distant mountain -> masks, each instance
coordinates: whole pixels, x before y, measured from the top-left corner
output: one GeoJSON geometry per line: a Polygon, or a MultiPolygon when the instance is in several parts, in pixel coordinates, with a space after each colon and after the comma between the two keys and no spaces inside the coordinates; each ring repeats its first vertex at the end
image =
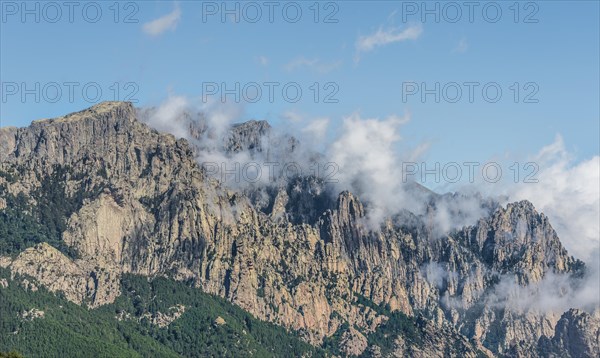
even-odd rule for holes
{"type": "MultiPolygon", "coordinates": [[[[415,184],[408,188],[429,208],[425,214],[408,211],[392,215],[375,230],[364,224],[370,207],[353,192],[338,192],[319,177],[305,175],[247,187],[230,186],[211,175],[197,160],[211,134],[206,122],[190,121],[188,140],[156,131],[139,119],[150,115],[122,102],[106,102],[63,117],[32,122],[28,128],[0,128],[0,284],[1,336],[0,351],[15,349],[32,356],[77,356],[75,349],[66,350],[64,340],[71,340],[85,352],[110,352],[114,355],[195,356],[412,356],[417,357],[538,356],[595,357],[599,355],[600,313],[541,307],[526,300],[520,293],[543,295],[549,279],[560,278],[566,289],[577,288],[586,266],[568,254],[548,220],[526,200],[502,206],[480,196],[473,199],[485,214],[475,223],[439,235],[431,219],[437,208],[461,199],[457,195],[439,195],[415,184]]],[[[268,151],[273,131],[266,121],[251,121],[228,128],[223,138],[216,138],[224,156],[247,151],[251,156],[268,151]]],[[[283,155],[294,152],[297,142],[293,137],[285,137],[283,155]]],[[[463,214],[457,209],[454,219],[463,214]]]]}

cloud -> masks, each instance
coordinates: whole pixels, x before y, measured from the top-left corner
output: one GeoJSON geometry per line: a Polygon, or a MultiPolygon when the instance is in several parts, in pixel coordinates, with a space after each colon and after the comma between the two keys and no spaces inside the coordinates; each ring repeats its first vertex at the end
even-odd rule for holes
{"type": "Polygon", "coordinates": [[[309,122],[302,130],[304,132],[311,136],[313,140],[319,141],[324,139],[326,133],[328,128],[329,122],[329,118],[316,118],[309,122]]]}
{"type": "Polygon", "coordinates": [[[453,50],[453,52],[462,53],[466,52],[468,48],[468,44],[466,38],[462,37],[456,46],[453,50]]]}
{"type": "Polygon", "coordinates": [[[369,204],[368,219],[370,225],[375,227],[384,220],[384,218],[396,211],[399,203],[403,202],[400,176],[400,169],[397,164],[401,161],[395,150],[395,144],[400,140],[399,127],[408,121],[408,119],[395,116],[391,116],[384,120],[373,118],[362,119],[357,113],[345,118],[339,136],[331,145],[327,151],[327,157],[339,167],[336,177],[339,181],[338,186],[338,191],[349,190],[355,193],[369,204]]]}
{"type": "Polygon", "coordinates": [[[283,172],[285,165],[291,163],[303,173],[310,173],[315,167],[315,161],[320,158],[314,149],[325,135],[329,121],[326,117],[307,120],[301,115],[292,111],[284,113],[282,117],[287,118],[295,129],[294,151],[290,151],[291,142],[289,133],[281,133],[274,127],[258,139],[262,150],[239,150],[230,151],[225,148],[233,124],[245,121],[243,109],[239,104],[214,101],[210,103],[203,103],[198,99],[172,95],[157,107],[144,108],[139,111],[141,120],[159,131],[170,133],[179,138],[187,139],[194,149],[195,158],[202,167],[210,168],[210,175],[220,181],[226,187],[238,190],[265,188],[269,185],[277,185],[288,178],[288,174],[283,172]],[[260,167],[261,174],[255,182],[256,177],[250,173],[257,165],[260,167]],[[237,175],[227,175],[233,168],[247,168],[248,172],[238,170],[237,175]],[[273,169],[267,165],[275,162],[281,164],[273,169]],[[253,180],[244,180],[244,175],[253,180]]]}
{"type": "Polygon", "coordinates": [[[325,151],[327,160],[337,164],[338,169],[335,177],[338,181],[335,192],[348,190],[357,195],[366,206],[366,218],[365,223],[369,229],[376,229],[388,219],[405,211],[409,211],[423,219],[432,237],[439,237],[454,229],[475,224],[477,220],[487,215],[489,210],[486,206],[486,202],[476,195],[449,194],[435,197],[435,205],[431,207],[432,193],[405,179],[403,163],[418,161],[427,150],[429,143],[423,143],[414,148],[398,149],[401,141],[400,128],[410,120],[409,113],[402,117],[393,115],[383,120],[376,118],[363,118],[357,113],[343,119],[343,124],[338,135],[325,151]]]}
{"type": "Polygon", "coordinates": [[[359,54],[365,52],[369,52],[378,47],[384,46],[392,43],[418,39],[422,35],[423,29],[421,24],[415,24],[402,29],[397,27],[392,27],[385,29],[381,26],[375,33],[364,36],[359,36],[355,44],[357,55],[356,60],[359,61],[359,54]]]}
{"type": "MultiPolygon", "coordinates": [[[[330,118],[324,117],[309,118],[307,115],[291,110],[289,110],[282,113],[279,117],[285,121],[286,129],[290,135],[292,135],[299,140],[302,147],[312,148],[314,150],[322,150],[327,144],[325,140],[326,135],[329,129],[330,118]]],[[[314,155],[314,153],[307,153],[307,154],[314,155]]]]}
{"type": "Polygon", "coordinates": [[[184,113],[188,108],[190,104],[187,98],[180,96],[169,96],[159,107],[151,109],[144,110],[141,116],[143,121],[158,131],[170,133],[179,138],[188,138],[189,134],[188,128],[184,122],[182,117],[184,113]]]}
{"type": "Polygon", "coordinates": [[[285,112],[280,115],[281,118],[292,123],[298,123],[304,120],[303,116],[299,113],[290,110],[285,112]]]}
{"type": "Polygon", "coordinates": [[[152,36],[157,36],[163,33],[168,30],[174,30],[179,22],[181,15],[181,11],[178,5],[176,5],[173,11],[170,13],[161,17],[143,24],[142,28],[145,33],[152,36]]]}
{"type": "Polygon", "coordinates": [[[329,126],[330,119],[326,117],[319,117],[311,119],[307,119],[305,115],[295,111],[289,110],[281,114],[280,116],[283,120],[287,121],[286,125],[289,131],[295,133],[292,135],[303,135],[301,140],[310,142],[310,145],[315,144],[324,138],[329,126]]]}
{"type": "Polygon", "coordinates": [[[399,152],[398,145],[401,140],[400,128],[409,121],[409,114],[402,117],[393,115],[382,120],[377,118],[362,118],[357,112],[343,119],[343,124],[332,141],[325,141],[331,119],[324,117],[308,118],[300,113],[289,111],[282,114],[287,130],[293,132],[297,140],[294,151],[290,152],[285,144],[289,142],[289,135],[273,131],[262,141],[263,151],[268,157],[260,157],[261,153],[226,153],[223,149],[223,139],[231,123],[242,120],[239,112],[234,111],[220,103],[216,106],[204,106],[190,109],[193,102],[181,97],[171,97],[148,117],[146,122],[156,128],[190,140],[198,147],[198,161],[203,162],[227,163],[229,169],[236,162],[242,165],[252,160],[260,162],[296,162],[304,169],[314,167],[314,160],[322,160],[321,164],[332,162],[336,164],[335,183],[331,183],[333,195],[345,190],[353,192],[365,203],[367,216],[365,223],[370,229],[377,229],[386,220],[407,210],[424,219],[432,237],[442,236],[450,230],[473,224],[487,213],[479,197],[472,195],[449,194],[437,197],[434,207],[430,206],[431,194],[424,189],[416,190],[413,184],[404,181],[402,162],[416,162],[428,148],[428,143],[399,152]],[[184,113],[195,113],[204,112],[203,127],[211,136],[197,140],[190,138],[189,131],[194,125],[184,113]]]}
{"type": "Polygon", "coordinates": [[[269,62],[269,59],[265,56],[261,55],[261,56],[256,57],[256,61],[262,66],[267,66],[269,62]]]}
{"type": "Polygon", "coordinates": [[[288,71],[291,71],[303,68],[307,68],[318,73],[323,74],[328,73],[336,69],[341,65],[341,61],[326,63],[317,58],[312,59],[308,59],[304,57],[298,57],[287,64],[283,67],[288,71]]]}
{"type": "Polygon", "coordinates": [[[439,289],[443,289],[446,281],[450,278],[454,279],[458,276],[456,272],[451,270],[446,266],[442,264],[435,262],[430,262],[419,267],[419,272],[421,276],[425,278],[431,285],[439,289]]]}
{"type": "Polygon", "coordinates": [[[600,251],[600,156],[596,156],[575,164],[572,156],[566,149],[562,138],[559,134],[553,143],[543,148],[530,160],[539,166],[539,171],[536,176],[539,183],[519,183],[508,188],[508,195],[511,201],[527,199],[533,203],[537,210],[548,216],[561,241],[570,253],[587,262],[597,262],[600,251]]]}
{"type": "Polygon", "coordinates": [[[189,98],[185,96],[171,95],[157,107],[142,108],[140,111],[140,119],[153,128],[161,132],[169,133],[178,138],[184,138],[196,145],[200,145],[203,149],[216,146],[221,144],[220,139],[229,129],[230,125],[237,119],[241,117],[243,111],[242,107],[236,104],[226,103],[215,101],[205,103],[197,99],[189,98]],[[205,127],[205,129],[210,129],[204,132],[206,138],[202,138],[202,143],[199,143],[198,138],[193,137],[191,129],[195,126],[205,127]]]}
{"type": "Polygon", "coordinates": [[[519,284],[516,275],[501,275],[500,281],[486,297],[486,306],[507,308],[517,312],[554,312],[559,314],[571,308],[577,308],[592,311],[600,305],[598,289],[598,272],[589,272],[582,281],[575,280],[568,275],[548,272],[541,281],[524,286],[519,284]]]}

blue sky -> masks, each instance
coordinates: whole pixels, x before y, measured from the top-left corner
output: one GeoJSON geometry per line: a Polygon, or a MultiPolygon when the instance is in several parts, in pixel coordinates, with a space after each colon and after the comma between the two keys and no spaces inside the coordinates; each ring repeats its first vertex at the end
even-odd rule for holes
{"type": "Polygon", "coordinates": [[[228,89],[257,82],[264,93],[257,103],[242,102],[245,119],[259,118],[284,127],[283,114],[291,111],[309,117],[329,117],[332,132],[344,117],[358,111],[362,116],[379,118],[410,113],[411,121],[402,128],[403,146],[429,142],[428,160],[451,161],[484,160],[509,153],[520,155],[534,154],[560,134],[577,161],[599,154],[599,6],[597,1],[519,2],[481,2],[469,20],[469,8],[457,2],[462,15],[455,23],[456,9],[446,3],[427,2],[429,7],[439,6],[439,22],[430,14],[423,22],[421,2],[376,1],[320,2],[281,3],[275,7],[271,22],[265,2],[235,3],[188,1],[120,2],[118,15],[113,2],[98,3],[103,14],[94,22],[96,8],[79,2],[70,20],[67,7],[59,1],[63,15],[37,1],[26,4],[40,15],[38,24],[34,14],[24,15],[21,2],[3,2],[0,37],[2,92],[0,126],[25,126],[35,119],[58,116],[93,105],[83,97],[81,87],[96,82],[103,92],[101,100],[114,99],[114,82],[121,88],[116,99],[123,99],[133,91],[137,106],[158,105],[171,94],[200,99],[207,83],[224,83],[228,89]],[[403,90],[408,82],[435,89],[436,83],[453,91],[449,83],[458,83],[464,95],[454,104],[442,97],[437,104],[432,94],[422,101],[419,94],[403,98],[403,90]],[[294,104],[282,97],[282,85],[297,83],[304,95],[294,104]],[[488,83],[500,88],[503,94],[496,103],[488,103],[480,91],[488,83]],[[49,95],[42,93],[38,104],[33,94],[21,99],[22,83],[28,88],[47,88],[49,95]],[[222,22],[221,5],[233,10],[240,5],[239,23],[230,15],[222,22]],[[59,83],[63,94],[52,104],[48,99],[54,93],[48,83],[59,83]],[[272,104],[265,92],[265,82],[278,82],[272,104]],[[464,82],[478,82],[470,103],[464,82]],[[78,82],[71,101],[64,82],[78,82]],[[336,103],[325,103],[325,95],[334,91],[336,103]],[[297,3],[303,14],[293,24],[297,3]],[[314,82],[321,88],[315,104],[314,82]],[[256,5],[263,14],[255,23],[256,5]],[[515,82],[521,90],[515,102],[515,82]],[[498,7],[503,13],[499,16],[494,15],[498,7]],[[288,19],[282,12],[286,4],[288,19]],[[337,22],[325,23],[326,18],[337,22]],[[538,103],[524,103],[528,99],[538,103]]]}

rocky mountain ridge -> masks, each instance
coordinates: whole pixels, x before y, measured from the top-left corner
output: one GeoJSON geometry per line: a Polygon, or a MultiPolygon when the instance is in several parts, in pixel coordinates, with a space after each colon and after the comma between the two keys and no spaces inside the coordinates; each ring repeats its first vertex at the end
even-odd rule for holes
{"type": "MultiPolygon", "coordinates": [[[[532,351],[571,357],[597,355],[600,324],[598,309],[593,313],[575,310],[560,312],[514,307],[511,296],[498,298],[497,287],[535,287],[549,275],[562,275],[576,280],[585,269],[583,263],[569,256],[545,215],[538,213],[529,201],[490,207],[490,214],[472,225],[439,237],[433,235],[427,219],[409,213],[387,220],[378,231],[369,230],[363,223],[368,207],[352,192],[333,193],[318,178],[300,177],[282,185],[243,191],[233,190],[209,175],[195,159],[195,148],[187,141],[152,129],[141,121],[131,103],[106,102],[82,111],[55,119],[37,121],[27,128],[0,128],[0,210],[22,197],[24,209],[40,207],[48,191],[60,198],[65,208],[56,219],[60,239],[72,253],[44,244],[6,254],[0,262],[14,274],[29,276],[52,291],[62,292],[70,301],[95,307],[112,302],[119,294],[119,276],[126,273],[171,277],[225,298],[261,319],[299,331],[307,341],[318,346],[339,335],[338,348],[344,355],[387,356],[470,356],[485,355],[530,356],[532,351]],[[419,320],[421,342],[410,341],[406,335],[396,334],[390,351],[370,339],[389,322],[394,311],[419,320]],[[256,194],[266,198],[266,205],[257,205],[256,194]]],[[[265,122],[253,122],[233,127],[225,143],[228,151],[259,150],[270,129],[265,122]]]]}

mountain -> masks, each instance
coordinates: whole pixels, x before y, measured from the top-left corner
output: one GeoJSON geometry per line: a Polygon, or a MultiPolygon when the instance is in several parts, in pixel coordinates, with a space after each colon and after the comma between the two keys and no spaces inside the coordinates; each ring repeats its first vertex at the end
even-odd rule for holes
{"type": "MultiPolygon", "coordinates": [[[[428,205],[427,215],[406,211],[390,217],[376,229],[364,224],[370,208],[355,192],[337,191],[318,177],[299,176],[261,186],[233,187],[212,176],[196,158],[215,136],[202,121],[195,121],[186,140],[156,131],[143,122],[147,114],[124,102],[106,102],[60,118],[36,121],[26,128],[0,128],[0,266],[4,271],[1,288],[3,316],[11,317],[11,325],[2,324],[2,335],[19,335],[14,326],[26,326],[30,316],[50,305],[52,324],[85,342],[111,336],[111,344],[93,349],[136,354],[199,356],[208,355],[311,356],[323,355],[383,357],[392,356],[541,356],[590,357],[599,355],[600,318],[599,313],[534,305],[527,298],[545,296],[549,280],[565,283],[564,291],[576,289],[586,271],[585,265],[568,254],[546,216],[525,201],[502,205],[483,198],[474,198],[485,214],[474,223],[439,235],[431,219],[440,205],[461,199],[456,195],[437,195],[415,184],[411,190],[428,205]],[[198,349],[217,339],[208,333],[193,342],[176,332],[184,325],[186,334],[223,326],[210,320],[236,321],[229,340],[202,354],[198,349]],[[95,331],[74,330],[72,321],[80,311],[95,331]],[[150,295],[139,296],[131,281],[150,289],[163,301],[155,303],[150,295]],[[290,350],[277,349],[272,337],[285,341],[290,350]],[[259,325],[270,339],[248,327],[259,325]],[[188,309],[192,307],[211,307],[208,313],[188,309]],[[225,352],[221,348],[237,342],[225,352]],[[59,307],[69,307],[59,314],[59,307]]],[[[225,155],[267,153],[275,136],[265,121],[253,121],[229,127],[224,137],[216,140],[225,155]]],[[[49,357],[63,349],[45,338],[49,331],[28,331],[27,339],[38,343],[27,345],[15,337],[1,342],[0,351],[17,348],[25,354],[40,355],[34,348],[41,345],[49,357]]],[[[298,141],[285,136],[283,153],[293,153],[298,141]]],[[[38,314],[33,323],[51,318],[38,314]]]]}

